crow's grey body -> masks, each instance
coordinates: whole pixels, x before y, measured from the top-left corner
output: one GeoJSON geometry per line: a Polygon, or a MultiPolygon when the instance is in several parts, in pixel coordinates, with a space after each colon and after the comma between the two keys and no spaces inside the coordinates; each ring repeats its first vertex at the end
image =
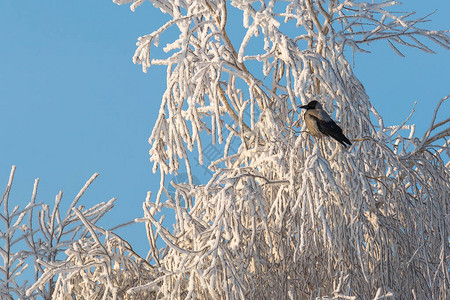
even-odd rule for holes
{"type": "Polygon", "coordinates": [[[347,137],[343,134],[342,130],[331,118],[322,108],[321,104],[316,101],[312,101],[305,105],[299,107],[307,110],[304,116],[306,124],[307,129],[312,135],[317,137],[326,136],[330,136],[346,147],[351,144],[347,137]]]}

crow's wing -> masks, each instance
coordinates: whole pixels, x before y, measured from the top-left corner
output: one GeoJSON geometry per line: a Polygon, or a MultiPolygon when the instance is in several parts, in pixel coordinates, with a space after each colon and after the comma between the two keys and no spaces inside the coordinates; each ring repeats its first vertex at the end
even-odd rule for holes
{"type": "Polygon", "coordinates": [[[343,133],[341,128],[330,118],[329,120],[325,121],[321,120],[314,116],[312,116],[315,120],[320,132],[325,135],[330,136],[345,146],[348,146],[345,144],[352,145],[350,141],[348,139],[343,133]]]}

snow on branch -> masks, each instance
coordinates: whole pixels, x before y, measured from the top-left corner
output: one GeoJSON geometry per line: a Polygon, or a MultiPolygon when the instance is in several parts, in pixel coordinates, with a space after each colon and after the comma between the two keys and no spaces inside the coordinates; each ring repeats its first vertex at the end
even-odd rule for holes
{"type": "MultiPolygon", "coordinates": [[[[40,278],[28,289],[28,293],[45,285],[50,278],[57,277],[52,296],[53,299],[65,299],[66,295],[75,295],[83,299],[99,297],[113,299],[123,299],[130,288],[152,280],[156,274],[152,275],[154,270],[150,264],[136,254],[128,243],[117,235],[98,227],[88,219],[87,214],[74,207],[73,212],[82,222],[90,234],[86,237],[72,243],[64,253],[68,256],[64,262],[55,262],[47,264],[44,272],[40,278]]],[[[141,293],[133,293],[135,297],[152,298],[152,294],[145,291],[141,293]]]]}
{"type": "Polygon", "coordinates": [[[62,191],[57,194],[53,208],[41,202],[36,202],[39,179],[35,180],[30,202],[23,208],[16,206],[11,210],[10,205],[10,193],[16,168],[13,165],[7,186],[0,203],[4,207],[4,211],[0,215],[2,223],[0,230],[0,238],[4,243],[0,248],[0,253],[3,259],[2,274],[0,281],[0,294],[2,299],[35,299],[39,298],[49,299],[54,292],[55,284],[54,277],[59,272],[53,273],[49,272],[56,266],[66,266],[63,253],[78,239],[87,238],[86,225],[80,222],[80,215],[83,215],[83,222],[95,223],[107,212],[113,207],[114,199],[104,203],[100,203],[90,209],[86,209],[82,206],[77,206],[82,195],[99,174],[94,174],[86,183],[72,202],[64,218],[61,218],[60,206],[62,198],[62,191]],[[34,276],[35,282],[28,282],[34,276]],[[30,269],[34,268],[34,272],[30,269]]]}

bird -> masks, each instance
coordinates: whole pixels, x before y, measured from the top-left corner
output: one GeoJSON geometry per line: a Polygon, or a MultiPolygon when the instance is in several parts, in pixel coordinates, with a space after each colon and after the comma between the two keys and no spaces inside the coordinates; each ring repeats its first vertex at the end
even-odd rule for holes
{"type": "Polygon", "coordinates": [[[333,120],[322,107],[322,106],[319,102],[314,100],[315,101],[311,101],[306,105],[299,106],[299,108],[307,109],[304,117],[308,131],[314,136],[318,137],[325,136],[330,136],[347,148],[347,145],[352,145],[349,139],[343,134],[342,130],[333,120]]]}

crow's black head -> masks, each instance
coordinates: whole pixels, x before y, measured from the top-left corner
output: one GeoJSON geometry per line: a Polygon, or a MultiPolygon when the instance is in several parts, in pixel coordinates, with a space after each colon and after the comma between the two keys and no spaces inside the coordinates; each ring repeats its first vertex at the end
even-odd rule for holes
{"type": "Polygon", "coordinates": [[[317,108],[319,109],[321,108],[321,104],[317,101],[313,100],[315,101],[310,101],[307,105],[299,106],[299,108],[303,108],[308,110],[309,109],[313,109],[317,108]]]}

